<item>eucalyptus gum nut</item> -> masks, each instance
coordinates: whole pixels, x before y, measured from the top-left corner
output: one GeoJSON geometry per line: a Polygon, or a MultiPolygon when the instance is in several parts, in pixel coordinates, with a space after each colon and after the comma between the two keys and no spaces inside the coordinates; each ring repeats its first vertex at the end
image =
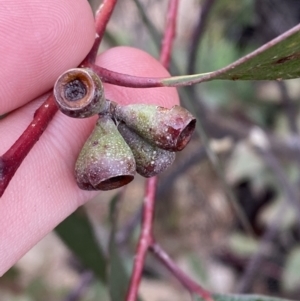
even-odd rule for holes
{"type": "Polygon", "coordinates": [[[59,108],[62,112],[70,117],[79,118],[85,118],[104,112],[107,106],[104,94],[103,84],[97,74],[90,69],[86,68],[74,68],[63,73],[57,80],[54,86],[54,98],[59,108]]]}
{"type": "Polygon", "coordinates": [[[154,144],[163,149],[171,151],[180,151],[187,145],[195,128],[196,120],[190,112],[180,106],[176,105],[169,109],[158,106],[141,104],[133,104],[125,106],[117,105],[114,112],[116,118],[124,122],[128,127],[132,129],[151,144],[154,144]]]}
{"type": "Polygon", "coordinates": [[[127,127],[127,125],[123,123],[118,124],[118,129],[124,139],[131,149],[133,153],[136,163],[136,171],[141,175],[147,178],[152,177],[163,172],[165,170],[174,162],[175,158],[175,152],[171,152],[160,148],[147,142],[143,138],[133,131],[127,127]]]}
{"type": "Polygon", "coordinates": [[[75,175],[78,186],[82,189],[87,190],[109,190],[117,188],[127,184],[133,180],[136,168],[135,160],[131,150],[118,131],[116,125],[109,116],[105,115],[99,118],[94,130],[86,142],[78,157],[75,168],[75,175]]]}

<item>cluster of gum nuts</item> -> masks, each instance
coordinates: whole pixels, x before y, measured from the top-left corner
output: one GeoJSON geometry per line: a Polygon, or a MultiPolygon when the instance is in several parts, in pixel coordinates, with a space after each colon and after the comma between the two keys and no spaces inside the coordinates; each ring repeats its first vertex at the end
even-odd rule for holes
{"type": "Polygon", "coordinates": [[[62,113],[74,118],[86,118],[98,114],[99,117],[94,129],[81,150],[75,166],[75,176],[78,186],[85,190],[111,190],[127,184],[132,181],[136,172],[145,177],[152,177],[162,172],[175,161],[175,152],[180,151],[187,145],[195,128],[196,120],[187,110],[177,105],[169,109],[154,105],[134,104],[122,106],[105,98],[102,82],[95,72],[87,68],[75,68],[67,71],[60,76],[54,85],[54,94],[56,102],[62,113]]]}

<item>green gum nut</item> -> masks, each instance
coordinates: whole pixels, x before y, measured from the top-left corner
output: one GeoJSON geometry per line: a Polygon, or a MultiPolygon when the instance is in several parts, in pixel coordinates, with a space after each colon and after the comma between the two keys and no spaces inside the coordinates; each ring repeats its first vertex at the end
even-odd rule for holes
{"type": "Polygon", "coordinates": [[[136,168],[135,160],[131,150],[118,131],[116,126],[112,119],[107,114],[99,118],[94,130],[86,142],[78,157],[75,168],[75,175],[79,188],[86,190],[109,190],[117,188],[127,184],[133,180],[136,168]]]}
{"type": "Polygon", "coordinates": [[[175,158],[175,153],[160,148],[147,142],[147,141],[133,131],[128,128],[126,124],[121,123],[118,125],[118,129],[124,139],[131,149],[134,155],[136,163],[136,171],[141,175],[147,178],[152,177],[162,172],[170,166],[174,162],[175,158]]]}
{"type": "Polygon", "coordinates": [[[182,107],[177,105],[169,109],[153,105],[135,104],[125,106],[117,105],[114,112],[116,118],[124,122],[128,127],[132,129],[151,144],[154,144],[163,149],[171,151],[181,151],[188,143],[195,128],[196,120],[191,113],[182,107]]]}

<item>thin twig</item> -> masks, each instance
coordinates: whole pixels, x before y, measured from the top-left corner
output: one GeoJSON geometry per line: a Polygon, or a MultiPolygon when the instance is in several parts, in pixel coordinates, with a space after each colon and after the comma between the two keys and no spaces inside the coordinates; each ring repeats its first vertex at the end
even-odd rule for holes
{"type": "Polygon", "coordinates": [[[108,23],[110,19],[114,9],[117,2],[117,0],[104,0],[102,4],[100,5],[98,10],[96,11],[95,20],[95,26],[96,36],[94,44],[91,49],[89,53],[81,65],[82,65],[83,68],[87,63],[93,63],[95,62],[99,47],[101,41],[104,35],[107,24],[108,23]]]}
{"type": "Polygon", "coordinates": [[[138,289],[140,284],[146,255],[150,244],[151,244],[152,240],[153,219],[154,213],[155,197],[157,178],[153,177],[146,181],[146,188],[144,201],[143,216],[142,228],[135,257],[132,275],[131,276],[130,283],[126,298],[126,301],[136,301],[137,299],[138,289]]]}
{"type": "Polygon", "coordinates": [[[173,45],[174,37],[175,39],[176,25],[177,16],[178,4],[178,0],[170,0],[168,9],[166,27],[163,40],[162,43],[162,49],[160,55],[160,61],[163,66],[167,69],[168,69],[170,62],[171,54],[171,50],[173,45]]]}
{"type": "Polygon", "coordinates": [[[144,88],[163,87],[164,85],[162,81],[168,78],[156,77],[143,77],[130,75],[110,70],[94,64],[87,64],[89,65],[87,67],[91,68],[94,72],[98,74],[102,81],[108,83],[115,85],[120,86],[135,88],[144,88]]]}
{"type": "Polygon", "coordinates": [[[149,249],[156,258],[172,273],[189,292],[192,293],[196,294],[202,298],[206,301],[214,301],[211,295],[211,293],[203,288],[193,280],[178,267],[178,266],[169,256],[162,248],[157,242],[153,241],[149,249]]]}

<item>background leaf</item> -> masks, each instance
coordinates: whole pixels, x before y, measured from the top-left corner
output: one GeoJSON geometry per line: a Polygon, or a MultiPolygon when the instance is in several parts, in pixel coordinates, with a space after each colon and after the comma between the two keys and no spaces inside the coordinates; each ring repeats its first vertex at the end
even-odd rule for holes
{"type": "Polygon", "coordinates": [[[55,228],[56,232],[63,241],[76,256],[80,260],[83,265],[92,270],[95,274],[102,282],[106,282],[106,258],[102,250],[96,240],[92,226],[86,213],[83,207],[78,209],[55,228]]]}

